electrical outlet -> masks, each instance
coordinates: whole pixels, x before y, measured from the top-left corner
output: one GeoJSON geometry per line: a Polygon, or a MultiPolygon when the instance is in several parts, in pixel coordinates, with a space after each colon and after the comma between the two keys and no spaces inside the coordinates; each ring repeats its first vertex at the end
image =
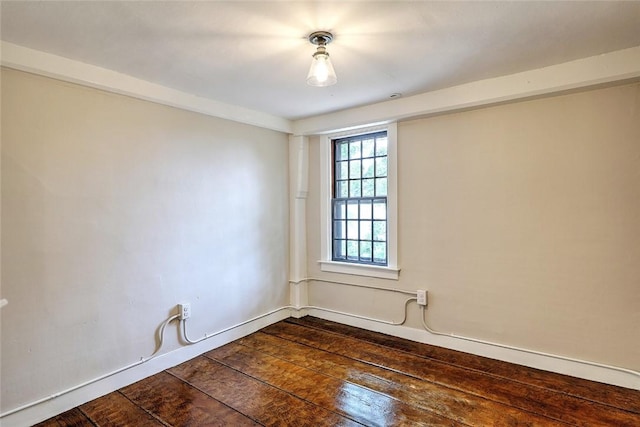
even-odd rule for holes
{"type": "Polygon", "coordinates": [[[191,317],[191,308],[190,303],[181,303],[183,304],[178,304],[178,311],[179,319],[181,320],[185,320],[191,317]]]}
{"type": "Polygon", "coordinates": [[[428,294],[427,290],[417,290],[417,302],[419,305],[426,306],[428,302],[428,294]]]}

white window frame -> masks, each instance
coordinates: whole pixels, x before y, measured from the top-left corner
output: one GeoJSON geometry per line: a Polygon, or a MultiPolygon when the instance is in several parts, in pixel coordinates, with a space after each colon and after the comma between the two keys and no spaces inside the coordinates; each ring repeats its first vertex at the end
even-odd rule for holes
{"type": "Polygon", "coordinates": [[[399,279],[397,232],[397,125],[395,122],[388,124],[341,132],[332,133],[320,136],[321,214],[321,258],[319,262],[321,271],[395,280],[399,279]],[[336,139],[387,130],[388,145],[387,150],[388,173],[387,182],[387,227],[388,239],[387,266],[380,266],[336,261],[332,261],[332,235],[331,212],[332,158],[332,140],[336,139]]]}

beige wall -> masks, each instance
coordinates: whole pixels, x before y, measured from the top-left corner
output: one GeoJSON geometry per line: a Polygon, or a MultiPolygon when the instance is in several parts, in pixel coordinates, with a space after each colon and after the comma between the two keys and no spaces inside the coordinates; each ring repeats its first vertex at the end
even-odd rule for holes
{"type": "MultiPolygon", "coordinates": [[[[194,338],[287,304],[288,215],[287,137],[280,133],[192,113],[11,70],[2,69],[2,284],[0,296],[11,301],[1,312],[2,413],[136,361],[154,351],[154,331],[179,302],[191,301],[194,315],[189,324],[194,338]]],[[[429,322],[436,330],[640,370],[640,284],[640,85],[634,84],[399,123],[399,258],[402,271],[399,283],[319,272],[319,154],[317,138],[311,138],[309,193],[307,210],[308,276],[430,291],[429,322]]],[[[399,320],[404,296],[315,282],[309,287],[309,304],[375,317],[399,320]]],[[[419,329],[418,308],[411,305],[408,326],[419,329]]],[[[167,337],[166,352],[179,347],[174,327],[167,337]]]]}
{"type": "MultiPolygon", "coordinates": [[[[193,339],[288,304],[288,140],[285,134],[192,113],[3,68],[2,75],[2,295],[10,304],[2,309],[2,412],[28,403],[139,360],[154,351],[156,328],[180,302],[192,302],[193,316],[188,325],[193,339]]],[[[167,334],[166,351],[179,347],[174,325],[167,334]]]]}
{"type": "MultiPolygon", "coordinates": [[[[398,126],[399,210],[399,264],[402,269],[400,282],[366,280],[355,276],[328,275],[319,271],[319,151],[317,138],[310,141],[310,191],[308,209],[309,276],[430,291],[429,322],[434,329],[479,339],[640,370],[640,120],[640,85],[633,84],[404,122],[398,126]]],[[[403,297],[343,286],[318,283],[310,285],[310,304],[381,318],[400,320],[403,297]]],[[[411,306],[408,326],[420,328],[416,305],[411,306]]]]}

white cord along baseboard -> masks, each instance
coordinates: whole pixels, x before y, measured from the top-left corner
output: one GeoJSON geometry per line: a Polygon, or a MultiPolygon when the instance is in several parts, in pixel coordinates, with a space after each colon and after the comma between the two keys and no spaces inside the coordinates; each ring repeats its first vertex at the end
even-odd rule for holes
{"type": "Polygon", "coordinates": [[[64,395],[89,385],[120,373],[151,360],[158,356],[164,342],[164,332],[167,325],[174,320],[179,319],[177,314],[166,319],[161,325],[158,331],[159,337],[159,344],[151,355],[147,357],[142,357],[139,361],[135,362],[113,371],[109,372],[98,377],[84,382],[64,390],[13,409],[4,413],[0,414],[0,419],[10,415],[64,395]]]}
{"type": "MultiPolygon", "coordinates": [[[[390,327],[401,326],[406,330],[416,330],[402,325],[406,323],[409,305],[417,299],[417,291],[412,291],[358,284],[315,278],[307,278],[294,282],[289,282],[296,285],[305,282],[324,282],[403,294],[412,296],[404,301],[402,319],[397,321],[375,318],[312,305],[298,306],[286,305],[212,333],[207,333],[200,338],[194,339],[189,338],[186,326],[186,320],[180,320],[180,326],[181,338],[189,345],[193,345],[249,324],[284,310],[294,311],[313,310],[381,324],[390,327]]],[[[433,335],[446,337],[509,350],[526,353],[609,370],[640,377],[640,372],[630,369],[533,350],[462,336],[452,333],[446,333],[434,330],[425,322],[426,306],[421,306],[421,319],[424,330],[433,335]]],[[[0,419],[33,407],[77,390],[143,364],[159,356],[164,343],[164,334],[167,326],[175,320],[179,319],[179,315],[173,315],[162,322],[158,330],[159,342],[157,347],[151,355],[142,358],[138,361],[90,380],[0,414],[0,419]]]]}
{"type": "MultiPolygon", "coordinates": [[[[15,408],[0,414],[0,420],[9,416],[36,406],[73,392],[80,389],[121,373],[150,361],[160,356],[165,355],[159,353],[164,344],[164,338],[166,327],[175,320],[180,319],[177,313],[163,321],[158,329],[158,335],[159,341],[157,346],[153,353],[147,357],[143,357],[138,361],[127,365],[120,368],[74,386],[47,396],[29,403],[15,408]]],[[[189,344],[194,344],[243,326],[281,311],[286,310],[295,309],[295,307],[289,306],[284,306],[223,329],[214,333],[208,334],[197,340],[189,340],[186,336],[186,329],[183,338],[189,344]]],[[[181,321],[184,327],[185,321],[181,321]]]]}
{"type": "MultiPolygon", "coordinates": [[[[453,333],[440,332],[431,328],[427,323],[425,318],[427,306],[421,306],[421,322],[424,329],[432,335],[442,336],[475,343],[521,352],[544,357],[615,371],[640,377],[640,372],[635,370],[617,366],[555,354],[478,339],[464,336],[453,333]]],[[[393,288],[382,287],[331,280],[327,280],[320,278],[309,277],[294,281],[289,282],[296,285],[304,282],[309,283],[318,282],[336,284],[405,294],[417,296],[417,290],[415,291],[393,288]]],[[[406,322],[408,303],[417,299],[411,298],[405,302],[404,309],[404,317],[401,323],[378,319],[365,316],[352,314],[315,306],[300,307],[299,310],[307,308],[346,316],[389,325],[402,325],[406,322]]]]}

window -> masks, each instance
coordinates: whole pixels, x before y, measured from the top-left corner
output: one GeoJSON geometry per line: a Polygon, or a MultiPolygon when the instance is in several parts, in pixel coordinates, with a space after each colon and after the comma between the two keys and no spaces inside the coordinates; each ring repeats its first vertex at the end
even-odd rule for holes
{"type": "Polygon", "coordinates": [[[322,258],[319,262],[323,271],[367,276],[397,280],[399,272],[397,267],[396,180],[396,124],[389,125],[330,135],[322,135],[321,140],[321,207],[322,211],[321,232],[322,258]]]}
{"type": "Polygon", "coordinates": [[[332,226],[333,230],[332,260],[346,262],[363,263],[386,266],[388,262],[387,248],[387,131],[378,132],[332,140],[333,162],[332,226]]]}

